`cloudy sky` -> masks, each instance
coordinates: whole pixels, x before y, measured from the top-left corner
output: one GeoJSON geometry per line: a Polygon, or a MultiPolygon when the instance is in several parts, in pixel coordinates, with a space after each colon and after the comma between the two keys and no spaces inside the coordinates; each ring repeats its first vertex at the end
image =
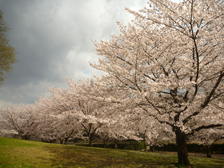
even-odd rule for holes
{"type": "Polygon", "coordinates": [[[66,88],[67,86],[66,77],[72,77],[75,82],[84,78],[88,78],[94,75],[100,75],[101,73],[90,66],[88,61],[96,61],[97,59],[91,39],[97,41],[109,39],[111,34],[119,34],[119,30],[116,22],[128,23],[134,17],[123,9],[126,7],[135,10],[141,9],[147,5],[147,0],[58,0],[0,0],[0,8],[4,13],[4,20],[11,29],[8,33],[8,37],[12,46],[16,48],[18,63],[13,65],[13,73],[5,81],[5,86],[0,88],[0,108],[8,106],[12,104],[31,104],[41,96],[45,97],[50,95],[47,88],[52,86],[66,88]]]}

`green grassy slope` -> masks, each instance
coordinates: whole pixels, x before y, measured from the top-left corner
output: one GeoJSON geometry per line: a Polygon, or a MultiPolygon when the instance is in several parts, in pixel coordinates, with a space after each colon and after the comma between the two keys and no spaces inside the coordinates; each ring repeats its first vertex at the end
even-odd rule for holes
{"type": "MultiPolygon", "coordinates": [[[[5,168],[20,167],[62,167],[77,167],[82,168],[86,167],[90,168],[101,167],[99,168],[105,167],[109,168],[110,167],[116,168],[120,167],[124,168],[125,167],[135,168],[139,167],[149,167],[153,168],[168,167],[173,167],[177,161],[177,156],[175,155],[162,154],[149,152],[142,152],[134,151],[109,149],[97,148],[92,148],[79,146],[75,146],[55,144],[51,144],[39,142],[23,140],[6,138],[0,138],[0,168],[5,167],[5,168]]],[[[190,157],[190,162],[197,168],[224,168],[224,159],[216,159],[204,158],[190,157]]]]}

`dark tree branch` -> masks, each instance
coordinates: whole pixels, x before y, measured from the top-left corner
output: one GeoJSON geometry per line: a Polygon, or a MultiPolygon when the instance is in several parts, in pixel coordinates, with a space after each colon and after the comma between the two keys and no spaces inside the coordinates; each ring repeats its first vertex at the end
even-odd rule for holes
{"type": "Polygon", "coordinates": [[[216,82],[215,86],[213,88],[206,98],[202,105],[201,104],[201,108],[205,108],[208,104],[210,101],[212,96],[214,95],[215,91],[219,85],[221,81],[224,76],[224,73],[220,72],[220,75],[216,82]]]}
{"type": "Polygon", "coordinates": [[[189,116],[185,119],[183,120],[183,124],[185,124],[194,116],[198,115],[200,113],[198,112],[194,112],[193,114],[189,116]]]}
{"type": "Polygon", "coordinates": [[[223,124],[210,124],[212,125],[202,126],[201,126],[197,128],[193,129],[191,133],[185,134],[188,136],[195,134],[194,133],[203,129],[207,129],[212,128],[223,126],[223,124]]]}

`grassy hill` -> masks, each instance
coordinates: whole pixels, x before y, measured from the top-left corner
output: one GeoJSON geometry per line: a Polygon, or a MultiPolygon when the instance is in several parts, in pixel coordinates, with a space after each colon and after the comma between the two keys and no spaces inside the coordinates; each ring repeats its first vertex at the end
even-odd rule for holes
{"type": "MultiPolygon", "coordinates": [[[[170,168],[175,167],[175,163],[177,162],[177,155],[166,154],[147,152],[143,152],[127,150],[104,149],[102,148],[91,148],[87,147],[66,145],[54,144],[24,140],[5,138],[0,137],[0,168],[25,167],[39,167],[43,168],[52,167],[70,167],[85,168],[83,167],[92,168],[98,167],[100,168],[105,167],[109,168],[111,167],[116,168],[120,167],[124,168],[126,167],[135,168],[139,167],[163,168],[168,167],[170,168]]],[[[224,168],[224,159],[200,158],[194,157],[190,157],[190,162],[197,168],[224,168]]]]}

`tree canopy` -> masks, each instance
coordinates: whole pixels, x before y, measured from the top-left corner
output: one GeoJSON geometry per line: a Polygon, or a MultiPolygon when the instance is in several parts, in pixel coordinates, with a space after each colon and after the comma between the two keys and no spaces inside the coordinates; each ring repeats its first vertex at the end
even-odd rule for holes
{"type": "Polygon", "coordinates": [[[128,104],[135,102],[136,106],[141,108],[149,115],[161,123],[165,123],[173,128],[176,135],[176,139],[179,164],[190,165],[186,147],[186,141],[187,137],[203,129],[214,128],[222,125],[224,117],[223,114],[224,78],[224,30],[224,2],[219,0],[186,0],[176,3],[170,0],[149,0],[148,6],[137,12],[126,8],[127,11],[136,17],[128,26],[118,23],[120,30],[120,35],[113,35],[109,41],[95,42],[97,54],[102,56],[96,64],[91,65],[100,70],[107,72],[108,76],[104,79],[116,84],[117,89],[124,88],[131,95],[128,104]]]}
{"type": "Polygon", "coordinates": [[[154,144],[164,137],[176,140],[178,159],[178,164],[190,166],[186,144],[189,138],[197,139],[204,138],[210,134],[216,139],[223,135],[224,110],[224,47],[224,0],[184,0],[180,3],[176,3],[170,0],[149,0],[147,7],[137,12],[125,9],[136,17],[128,26],[118,23],[120,30],[120,35],[112,35],[110,41],[95,42],[97,54],[101,56],[97,64],[91,63],[94,67],[107,73],[101,77],[96,77],[92,79],[75,82],[71,79],[67,79],[69,87],[65,89],[50,87],[49,91],[53,94],[48,98],[40,98],[34,106],[24,106],[7,108],[2,110],[7,125],[16,131],[20,136],[37,134],[31,128],[29,123],[42,130],[38,136],[50,140],[56,137],[67,142],[69,138],[75,137],[88,138],[90,147],[95,134],[103,140],[109,139],[115,143],[120,140],[129,139],[142,140],[146,143],[154,144]],[[29,117],[25,112],[32,112],[39,117],[20,118],[15,115],[16,111],[29,117]],[[16,126],[22,125],[25,130],[20,131],[16,126]],[[50,127],[45,127],[51,123],[50,127]]]}
{"type": "Polygon", "coordinates": [[[12,64],[16,63],[15,53],[15,49],[11,46],[8,39],[7,38],[7,33],[9,29],[5,22],[4,21],[3,17],[3,13],[4,12],[0,11],[0,82],[2,85],[8,74],[10,74],[12,71],[12,64]]]}

